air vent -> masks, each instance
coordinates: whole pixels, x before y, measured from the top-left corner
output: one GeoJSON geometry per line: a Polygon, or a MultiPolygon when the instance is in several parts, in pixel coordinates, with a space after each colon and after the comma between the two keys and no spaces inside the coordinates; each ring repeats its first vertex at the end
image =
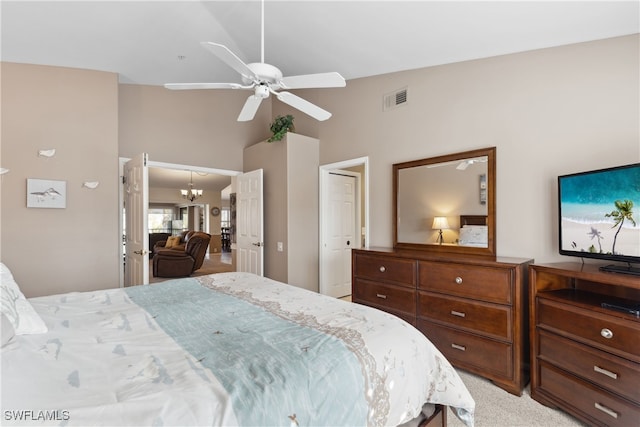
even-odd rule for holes
{"type": "Polygon", "coordinates": [[[384,95],[383,104],[383,112],[398,107],[407,103],[407,87],[400,89],[395,91],[384,95]]]}

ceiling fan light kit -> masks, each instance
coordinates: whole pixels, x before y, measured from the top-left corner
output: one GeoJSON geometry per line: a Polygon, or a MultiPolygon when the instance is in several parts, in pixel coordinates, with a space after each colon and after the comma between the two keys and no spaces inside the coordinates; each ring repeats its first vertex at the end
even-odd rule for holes
{"type": "Polygon", "coordinates": [[[168,89],[177,90],[204,89],[238,89],[253,90],[254,94],[248,97],[238,117],[237,121],[249,121],[253,119],[263,99],[268,98],[270,94],[274,94],[280,101],[287,104],[320,121],[324,121],[331,117],[331,113],[308,101],[289,92],[278,90],[286,89],[346,87],[346,81],[338,72],[332,72],[283,77],[282,72],[276,67],[264,62],[264,0],[262,0],[262,11],[261,62],[247,64],[224,45],[211,42],[201,42],[202,46],[240,74],[244,85],[236,83],[171,83],[163,85],[168,89]]]}

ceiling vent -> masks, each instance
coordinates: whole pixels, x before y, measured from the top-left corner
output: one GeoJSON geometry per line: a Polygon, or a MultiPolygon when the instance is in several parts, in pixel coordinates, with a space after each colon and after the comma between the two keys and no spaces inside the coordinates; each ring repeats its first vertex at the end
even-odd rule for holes
{"type": "Polygon", "coordinates": [[[383,111],[387,111],[406,104],[407,102],[407,87],[403,88],[395,91],[384,95],[383,104],[383,111]]]}

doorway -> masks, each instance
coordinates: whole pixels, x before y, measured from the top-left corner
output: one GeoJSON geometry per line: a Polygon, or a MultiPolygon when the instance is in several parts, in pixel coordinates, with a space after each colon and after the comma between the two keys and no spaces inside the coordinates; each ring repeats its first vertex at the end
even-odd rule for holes
{"type": "Polygon", "coordinates": [[[336,297],[342,297],[351,293],[351,249],[365,246],[369,240],[369,176],[368,157],[354,159],[320,166],[320,205],[319,209],[320,225],[319,271],[320,293],[336,297]],[[332,184],[342,180],[342,188],[348,188],[352,179],[354,183],[352,195],[348,196],[349,190],[339,191],[343,195],[337,196],[332,184]],[[334,212],[339,204],[339,211],[352,213],[341,214],[340,225],[335,224],[336,216],[334,212]],[[340,237],[331,236],[338,225],[341,229],[343,223],[348,226],[346,231],[339,231],[340,237]],[[353,234],[353,240],[348,236],[350,227],[356,228],[353,234]],[[354,209],[349,209],[350,204],[354,209]]]}
{"type": "MultiPolygon", "coordinates": [[[[227,177],[232,177],[242,174],[238,171],[235,171],[203,167],[169,163],[147,160],[146,167],[155,168],[177,171],[193,172],[203,175],[213,175],[227,177]]],[[[169,182],[162,184],[168,188],[174,187],[178,190],[187,184],[187,178],[182,177],[174,185],[169,182]]],[[[120,213],[125,213],[124,194],[124,188],[120,185],[119,196],[120,213]]],[[[140,213],[141,218],[144,222],[144,229],[148,231],[148,204],[140,213]]],[[[126,235],[124,215],[119,215],[121,238],[126,235]]],[[[124,178],[124,165],[131,159],[127,158],[119,158],[120,172],[120,176],[124,178]]],[[[124,276],[125,272],[124,263],[121,265],[119,277],[120,281],[120,287],[124,287],[124,276]]],[[[147,262],[142,264],[148,264],[148,256],[149,250],[148,243],[148,239],[143,239],[144,247],[140,250],[145,252],[147,262]]],[[[202,215],[204,222],[208,223],[208,211],[203,203],[202,215]]],[[[120,259],[124,259],[125,254],[124,245],[120,245],[120,259]]],[[[148,195],[149,190],[148,186],[142,190],[148,195]]],[[[136,283],[148,282],[148,281],[137,279],[136,283]]],[[[208,228],[207,224],[203,224],[203,228],[208,228]]]]}

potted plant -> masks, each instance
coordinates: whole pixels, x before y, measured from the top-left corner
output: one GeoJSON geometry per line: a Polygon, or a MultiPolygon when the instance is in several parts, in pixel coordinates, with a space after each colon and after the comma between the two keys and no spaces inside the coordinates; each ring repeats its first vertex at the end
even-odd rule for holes
{"type": "Polygon", "coordinates": [[[270,129],[273,134],[266,142],[280,141],[288,131],[295,131],[293,123],[294,117],[291,115],[287,115],[285,116],[277,116],[270,126],[270,129]]]}

